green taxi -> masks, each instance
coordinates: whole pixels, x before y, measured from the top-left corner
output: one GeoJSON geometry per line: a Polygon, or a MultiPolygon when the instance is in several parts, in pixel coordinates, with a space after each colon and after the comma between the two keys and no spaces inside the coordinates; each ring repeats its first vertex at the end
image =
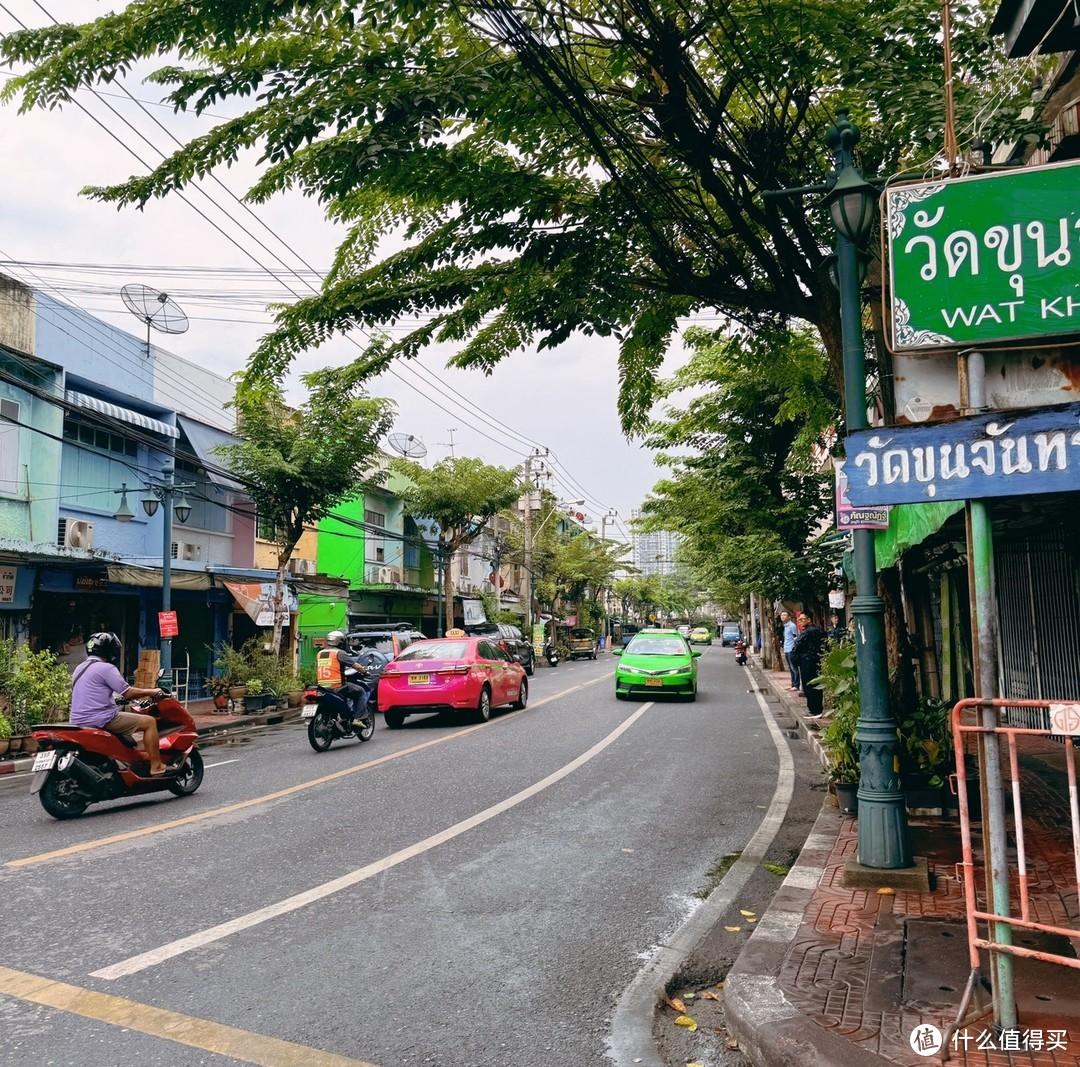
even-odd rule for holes
{"type": "Polygon", "coordinates": [[[682,695],[691,700],[696,699],[698,666],[696,660],[702,653],[697,649],[691,649],[685,638],[675,630],[654,630],[640,630],[624,649],[614,649],[613,653],[618,659],[615,669],[615,694],[618,699],[661,694],[682,695]]]}

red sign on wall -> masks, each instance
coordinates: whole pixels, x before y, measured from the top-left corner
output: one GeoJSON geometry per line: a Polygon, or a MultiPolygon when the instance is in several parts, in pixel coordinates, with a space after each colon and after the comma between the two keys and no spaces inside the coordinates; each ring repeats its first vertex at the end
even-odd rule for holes
{"type": "Polygon", "coordinates": [[[158,612],[159,631],[159,635],[164,638],[177,637],[179,633],[176,611],[158,612]]]}

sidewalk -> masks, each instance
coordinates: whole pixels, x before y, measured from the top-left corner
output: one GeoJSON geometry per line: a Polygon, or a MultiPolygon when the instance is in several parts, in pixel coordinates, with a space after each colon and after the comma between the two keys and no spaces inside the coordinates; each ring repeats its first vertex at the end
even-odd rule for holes
{"type": "MultiPolygon", "coordinates": [[[[926,857],[931,875],[931,892],[844,888],[843,864],[857,853],[857,822],[830,803],[823,808],[795,866],[728,975],[725,985],[725,1021],[755,1067],[919,1065],[942,1060],[912,1051],[911,1034],[928,1023],[943,1031],[956,1017],[969,973],[963,890],[956,866],[962,858],[958,817],[909,817],[913,855],[926,857]]],[[[1021,1034],[1043,1048],[1018,1051],[990,1050],[992,1016],[988,1014],[960,1031],[959,1047],[949,1053],[949,1063],[985,1067],[1080,1067],[1080,970],[1058,964],[1016,958],[1015,979],[1021,1034]]],[[[1033,911],[1042,921],[1078,928],[1077,872],[1070,842],[1068,797],[1060,783],[1060,745],[1049,742],[1024,751],[1021,791],[1028,811],[1038,810],[1038,823],[1024,821],[1033,911]]],[[[794,716],[807,743],[820,750],[803,698],[786,690],[787,672],[766,672],[755,657],[752,668],[767,694],[794,716]]],[[[1030,947],[1068,955],[1065,939],[1048,946],[1046,934],[1034,933],[1030,947]]],[[[975,848],[980,849],[979,824],[973,826],[975,848]]]]}
{"type": "MultiPolygon", "coordinates": [[[[302,708],[271,709],[253,714],[232,713],[215,711],[211,699],[191,701],[186,708],[195,721],[199,736],[208,740],[217,734],[281,723],[299,719],[302,708]]],[[[15,774],[29,774],[34,757],[30,754],[0,760],[0,775],[15,774]]]]}

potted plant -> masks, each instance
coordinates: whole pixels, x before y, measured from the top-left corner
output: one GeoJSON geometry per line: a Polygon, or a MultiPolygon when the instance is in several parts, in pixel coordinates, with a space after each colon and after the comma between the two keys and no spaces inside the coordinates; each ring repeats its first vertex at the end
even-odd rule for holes
{"type": "Polygon", "coordinates": [[[855,814],[857,810],[857,791],[860,778],[859,750],[855,737],[860,711],[855,647],[850,641],[842,641],[830,648],[822,659],[822,674],[811,683],[821,687],[831,714],[828,722],[818,735],[828,760],[825,772],[834,787],[840,809],[847,814],[855,814]]]}
{"type": "Polygon", "coordinates": [[[917,708],[901,718],[898,731],[900,740],[901,760],[901,779],[908,809],[921,810],[942,810],[946,779],[953,765],[953,749],[949,703],[924,698],[917,708]]]}
{"type": "Polygon", "coordinates": [[[32,753],[37,749],[36,741],[29,735],[31,727],[40,723],[52,723],[66,720],[70,703],[71,677],[66,666],[58,661],[52,653],[47,651],[35,652],[25,647],[17,649],[14,660],[14,670],[8,682],[8,693],[10,704],[8,715],[12,724],[11,749],[32,753]],[[20,739],[17,746],[14,742],[16,737],[20,739]]]}
{"type": "Polygon", "coordinates": [[[267,704],[267,698],[272,698],[272,694],[268,693],[261,678],[252,676],[245,682],[244,710],[248,713],[262,710],[267,704]]]}
{"type": "Polygon", "coordinates": [[[228,707],[232,685],[230,679],[219,675],[212,675],[206,678],[205,686],[213,702],[215,709],[223,710],[228,707]]]}
{"type": "Polygon", "coordinates": [[[10,719],[7,715],[0,713],[0,755],[6,754],[10,746],[10,738],[12,731],[12,724],[10,719]]]}

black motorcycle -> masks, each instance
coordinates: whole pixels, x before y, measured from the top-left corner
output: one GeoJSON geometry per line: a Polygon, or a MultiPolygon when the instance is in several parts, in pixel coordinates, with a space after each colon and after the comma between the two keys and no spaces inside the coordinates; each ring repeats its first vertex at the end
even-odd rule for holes
{"type": "Polygon", "coordinates": [[[560,658],[556,646],[550,643],[545,646],[544,652],[545,658],[549,666],[554,667],[559,663],[560,658]]]}
{"type": "Polygon", "coordinates": [[[388,660],[377,652],[371,652],[364,658],[367,662],[346,668],[344,674],[347,685],[363,691],[358,710],[353,705],[353,694],[347,688],[337,689],[314,685],[305,690],[305,705],[301,716],[308,722],[308,740],[314,750],[320,752],[327,751],[334,741],[354,737],[361,742],[367,742],[374,735],[376,702],[373,695],[382,668],[388,660]],[[354,727],[354,717],[362,724],[354,727]]]}

